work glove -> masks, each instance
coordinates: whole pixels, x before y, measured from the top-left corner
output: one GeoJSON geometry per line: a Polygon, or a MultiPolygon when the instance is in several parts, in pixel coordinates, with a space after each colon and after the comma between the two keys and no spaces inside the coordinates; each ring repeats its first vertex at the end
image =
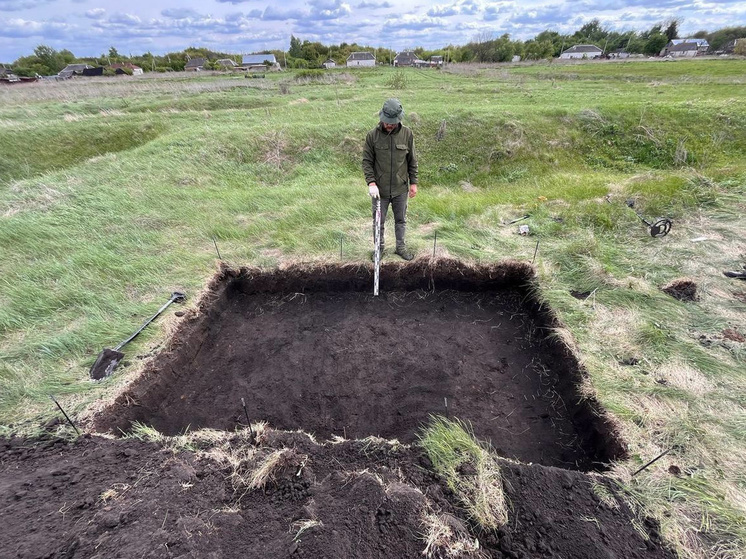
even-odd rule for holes
{"type": "Polygon", "coordinates": [[[380,198],[379,190],[376,184],[374,183],[373,183],[369,185],[369,195],[373,198],[375,199],[380,198]]]}

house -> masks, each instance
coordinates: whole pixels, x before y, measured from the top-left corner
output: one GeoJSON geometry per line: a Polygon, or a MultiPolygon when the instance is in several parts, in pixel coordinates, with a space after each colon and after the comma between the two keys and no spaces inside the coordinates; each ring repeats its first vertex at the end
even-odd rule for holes
{"type": "Polygon", "coordinates": [[[418,58],[413,51],[403,51],[398,53],[394,59],[393,65],[398,67],[403,66],[414,66],[415,62],[418,58]]]}
{"type": "Polygon", "coordinates": [[[336,67],[336,63],[335,61],[331,59],[327,59],[324,63],[321,64],[322,68],[327,69],[335,68],[336,67]]]}
{"type": "Polygon", "coordinates": [[[444,61],[443,60],[443,56],[435,55],[430,57],[430,61],[431,65],[436,66],[442,66],[444,61]]]}
{"type": "Polygon", "coordinates": [[[244,55],[242,59],[242,68],[244,68],[248,71],[253,72],[272,70],[278,71],[282,69],[277,61],[274,54],[268,53],[270,54],[256,54],[244,55]]]}
{"type": "Polygon", "coordinates": [[[368,52],[352,52],[348,57],[346,63],[347,67],[360,66],[371,67],[375,66],[376,61],[375,57],[372,53],[368,52]]]}
{"type": "Polygon", "coordinates": [[[207,60],[203,58],[193,58],[186,62],[185,71],[203,71],[207,60]]]}
{"type": "Polygon", "coordinates": [[[737,38],[727,43],[718,54],[734,54],[738,45],[742,45],[741,48],[743,48],[743,45],[746,44],[746,38],[737,38]]]}
{"type": "Polygon", "coordinates": [[[13,74],[11,70],[4,67],[0,67],[0,83],[8,84],[9,83],[16,83],[21,81],[19,77],[13,74]]]}
{"type": "Polygon", "coordinates": [[[680,43],[671,45],[670,43],[660,52],[660,56],[681,57],[696,57],[699,53],[699,47],[696,42],[680,42],[680,43]]]}
{"type": "Polygon", "coordinates": [[[131,71],[131,75],[143,75],[143,70],[142,68],[131,63],[127,62],[128,63],[117,63],[113,64],[108,67],[109,69],[114,70],[115,74],[119,75],[130,74],[125,70],[127,69],[131,71]]]}
{"type": "Polygon", "coordinates": [[[93,68],[94,67],[87,64],[68,64],[65,68],[58,73],[57,77],[61,79],[67,79],[71,78],[75,76],[82,76],[84,71],[84,70],[93,68]]]}
{"type": "Polygon", "coordinates": [[[220,59],[215,62],[221,69],[228,70],[234,70],[239,67],[238,63],[231,59],[220,59]]]}
{"type": "MultiPolygon", "coordinates": [[[[685,39],[672,39],[661,52],[659,56],[667,56],[673,48],[682,44],[695,43],[697,48],[697,55],[703,55],[707,53],[709,49],[709,44],[706,39],[696,38],[687,38],[685,39]]],[[[685,50],[677,49],[672,52],[688,52],[692,50],[691,44],[685,50]]],[[[673,56],[682,56],[681,54],[673,56]]]]}
{"type": "Polygon", "coordinates": [[[603,55],[603,50],[594,45],[581,44],[573,46],[561,53],[559,59],[589,59],[598,58],[603,55]]]}
{"type": "Polygon", "coordinates": [[[103,76],[104,71],[104,67],[94,67],[92,68],[88,68],[84,69],[82,75],[86,77],[92,77],[103,76]]]}

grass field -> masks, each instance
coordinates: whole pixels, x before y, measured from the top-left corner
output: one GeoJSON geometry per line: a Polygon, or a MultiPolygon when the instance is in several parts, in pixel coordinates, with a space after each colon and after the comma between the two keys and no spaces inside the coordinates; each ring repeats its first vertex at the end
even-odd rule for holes
{"type": "MultiPolygon", "coordinates": [[[[41,83],[0,89],[0,419],[0,432],[32,431],[55,411],[46,394],[53,393],[74,414],[107,396],[137,367],[137,358],[110,379],[94,385],[86,376],[96,353],[124,339],[177,289],[196,295],[216,269],[215,238],[224,261],[273,267],[284,262],[338,260],[341,236],[344,260],[365,260],[370,247],[369,201],[360,168],[361,144],[386,97],[399,96],[406,110],[405,123],[414,130],[420,161],[420,191],[409,210],[409,245],[426,258],[437,232],[438,252],[470,260],[531,259],[538,241],[539,293],[557,312],[567,329],[557,333],[575,344],[589,373],[588,387],[615,417],[630,447],[630,460],[616,465],[613,472],[631,499],[660,520],[665,534],[685,558],[743,557],[746,540],[746,350],[738,335],[746,335],[746,282],[725,278],[721,272],[746,265],[746,108],[743,95],[746,60],[695,60],[486,67],[455,66],[445,71],[379,69],[272,75],[263,80],[221,75],[41,83]],[[653,238],[625,202],[631,197],[644,217],[672,217],[674,229],[666,238],[653,238]],[[698,283],[699,302],[677,302],[659,287],[684,276],[698,283]],[[503,223],[528,213],[530,237],[503,223]],[[636,477],[629,476],[640,465],[671,447],[670,454],[636,477]],[[571,297],[571,290],[592,294],[584,300],[571,297]]],[[[126,349],[128,357],[147,353],[164,339],[167,328],[152,327],[126,349]]]]}

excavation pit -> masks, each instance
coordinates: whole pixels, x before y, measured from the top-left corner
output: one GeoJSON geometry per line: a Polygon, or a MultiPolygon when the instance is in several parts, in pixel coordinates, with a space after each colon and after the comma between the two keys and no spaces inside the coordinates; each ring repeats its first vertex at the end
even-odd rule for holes
{"type": "Polygon", "coordinates": [[[571,469],[602,470],[607,463],[624,455],[623,445],[594,400],[580,397],[581,368],[572,353],[551,333],[558,323],[533,295],[533,269],[516,261],[480,267],[449,260],[384,265],[381,272],[381,294],[372,296],[372,270],[366,266],[339,265],[289,268],[269,272],[255,269],[223,270],[212,282],[197,311],[187,315],[165,351],[151,361],[140,377],[95,420],[97,429],[127,432],[138,421],[171,435],[201,428],[232,430],[247,425],[241,398],[252,421],[267,421],[273,428],[308,431],[320,439],[377,436],[411,443],[431,414],[447,415],[471,423],[478,438],[489,441],[501,457],[571,469]]]}

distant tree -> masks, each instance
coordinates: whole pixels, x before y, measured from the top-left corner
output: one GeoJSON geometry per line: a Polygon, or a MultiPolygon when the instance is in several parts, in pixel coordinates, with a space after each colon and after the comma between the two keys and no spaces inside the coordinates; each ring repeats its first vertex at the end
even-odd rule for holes
{"type": "Polygon", "coordinates": [[[297,58],[302,58],[302,45],[300,39],[296,38],[295,36],[291,35],[290,42],[290,47],[288,53],[290,57],[297,58]]]}
{"type": "Polygon", "coordinates": [[[552,42],[548,40],[539,41],[533,40],[529,40],[524,43],[525,58],[531,60],[538,60],[550,58],[554,55],[555,50],[552,42]]]}
{"type": "Polygon", "coordinates": [[[510,62],[515,52],[515,47],[508,34],[506,33],[494,42],[494,61],[501,62],[510,62]]]}
{"type": "Polygon", "coordinates": [[[470,49],[474,54],[474,59],[479,62],[483,62],[490,61],[490,50],[492,49],[493,33],[489,31],[484,31],[475,35],[469,45],[470,49]]]}
{"type": "Polygon", "coordinates": [[[651,35],[650,36],[645,43],[643,50],[644,54],[653,56],[659,54],[661,50],[665,47],[668,42],[667,36],[659,32],[659,33],[651,35]]]}
{"type": "Polygon", "coordinates": [[[736,44],[735,48],[734,49],[734,54],[742,56],[746,56],[746,39],[739,39],[736,44]]]}
{"type": "Polygon", "coordinates": [[[664,33],[666,37],[668,42],[679,38],[678,32],[678,28],[681,20],[675,18],[669,21],[664,33]]]}
{"type": "Polygon", "coordinates": [[[581,41],[596,42],[604,40],[608,34],[608,30],[605,30],[598,19],[594,19],[584,25],[573,35],[576,39],[581,41]]]}
{"type": "Polygon", "coordinates": [[[730,42],[735,39],[746,37],[746,27],[740,26],[742,27],[732,27],[720,29],[710,34],[707,38],[710,45],[713,50],[720,50],[726,46],[730,42]]]}
{"type": "Polygon", "coordinates": [[[70,51],[66,49],[62,49],[64,50],[59,51],[59,55],[64,63],[65,65],[75,63],[76,59],[75,55],[70,51]]]}
{"type": "Polygon", "coordinates": [[[37,60],[33,62],[46,69],[43,74],[47,75],[56,74],[66,66],[66,64],[62,56],[54,49],[45,45],[39,45],[34,50],[34,54],[37,60]]]}

